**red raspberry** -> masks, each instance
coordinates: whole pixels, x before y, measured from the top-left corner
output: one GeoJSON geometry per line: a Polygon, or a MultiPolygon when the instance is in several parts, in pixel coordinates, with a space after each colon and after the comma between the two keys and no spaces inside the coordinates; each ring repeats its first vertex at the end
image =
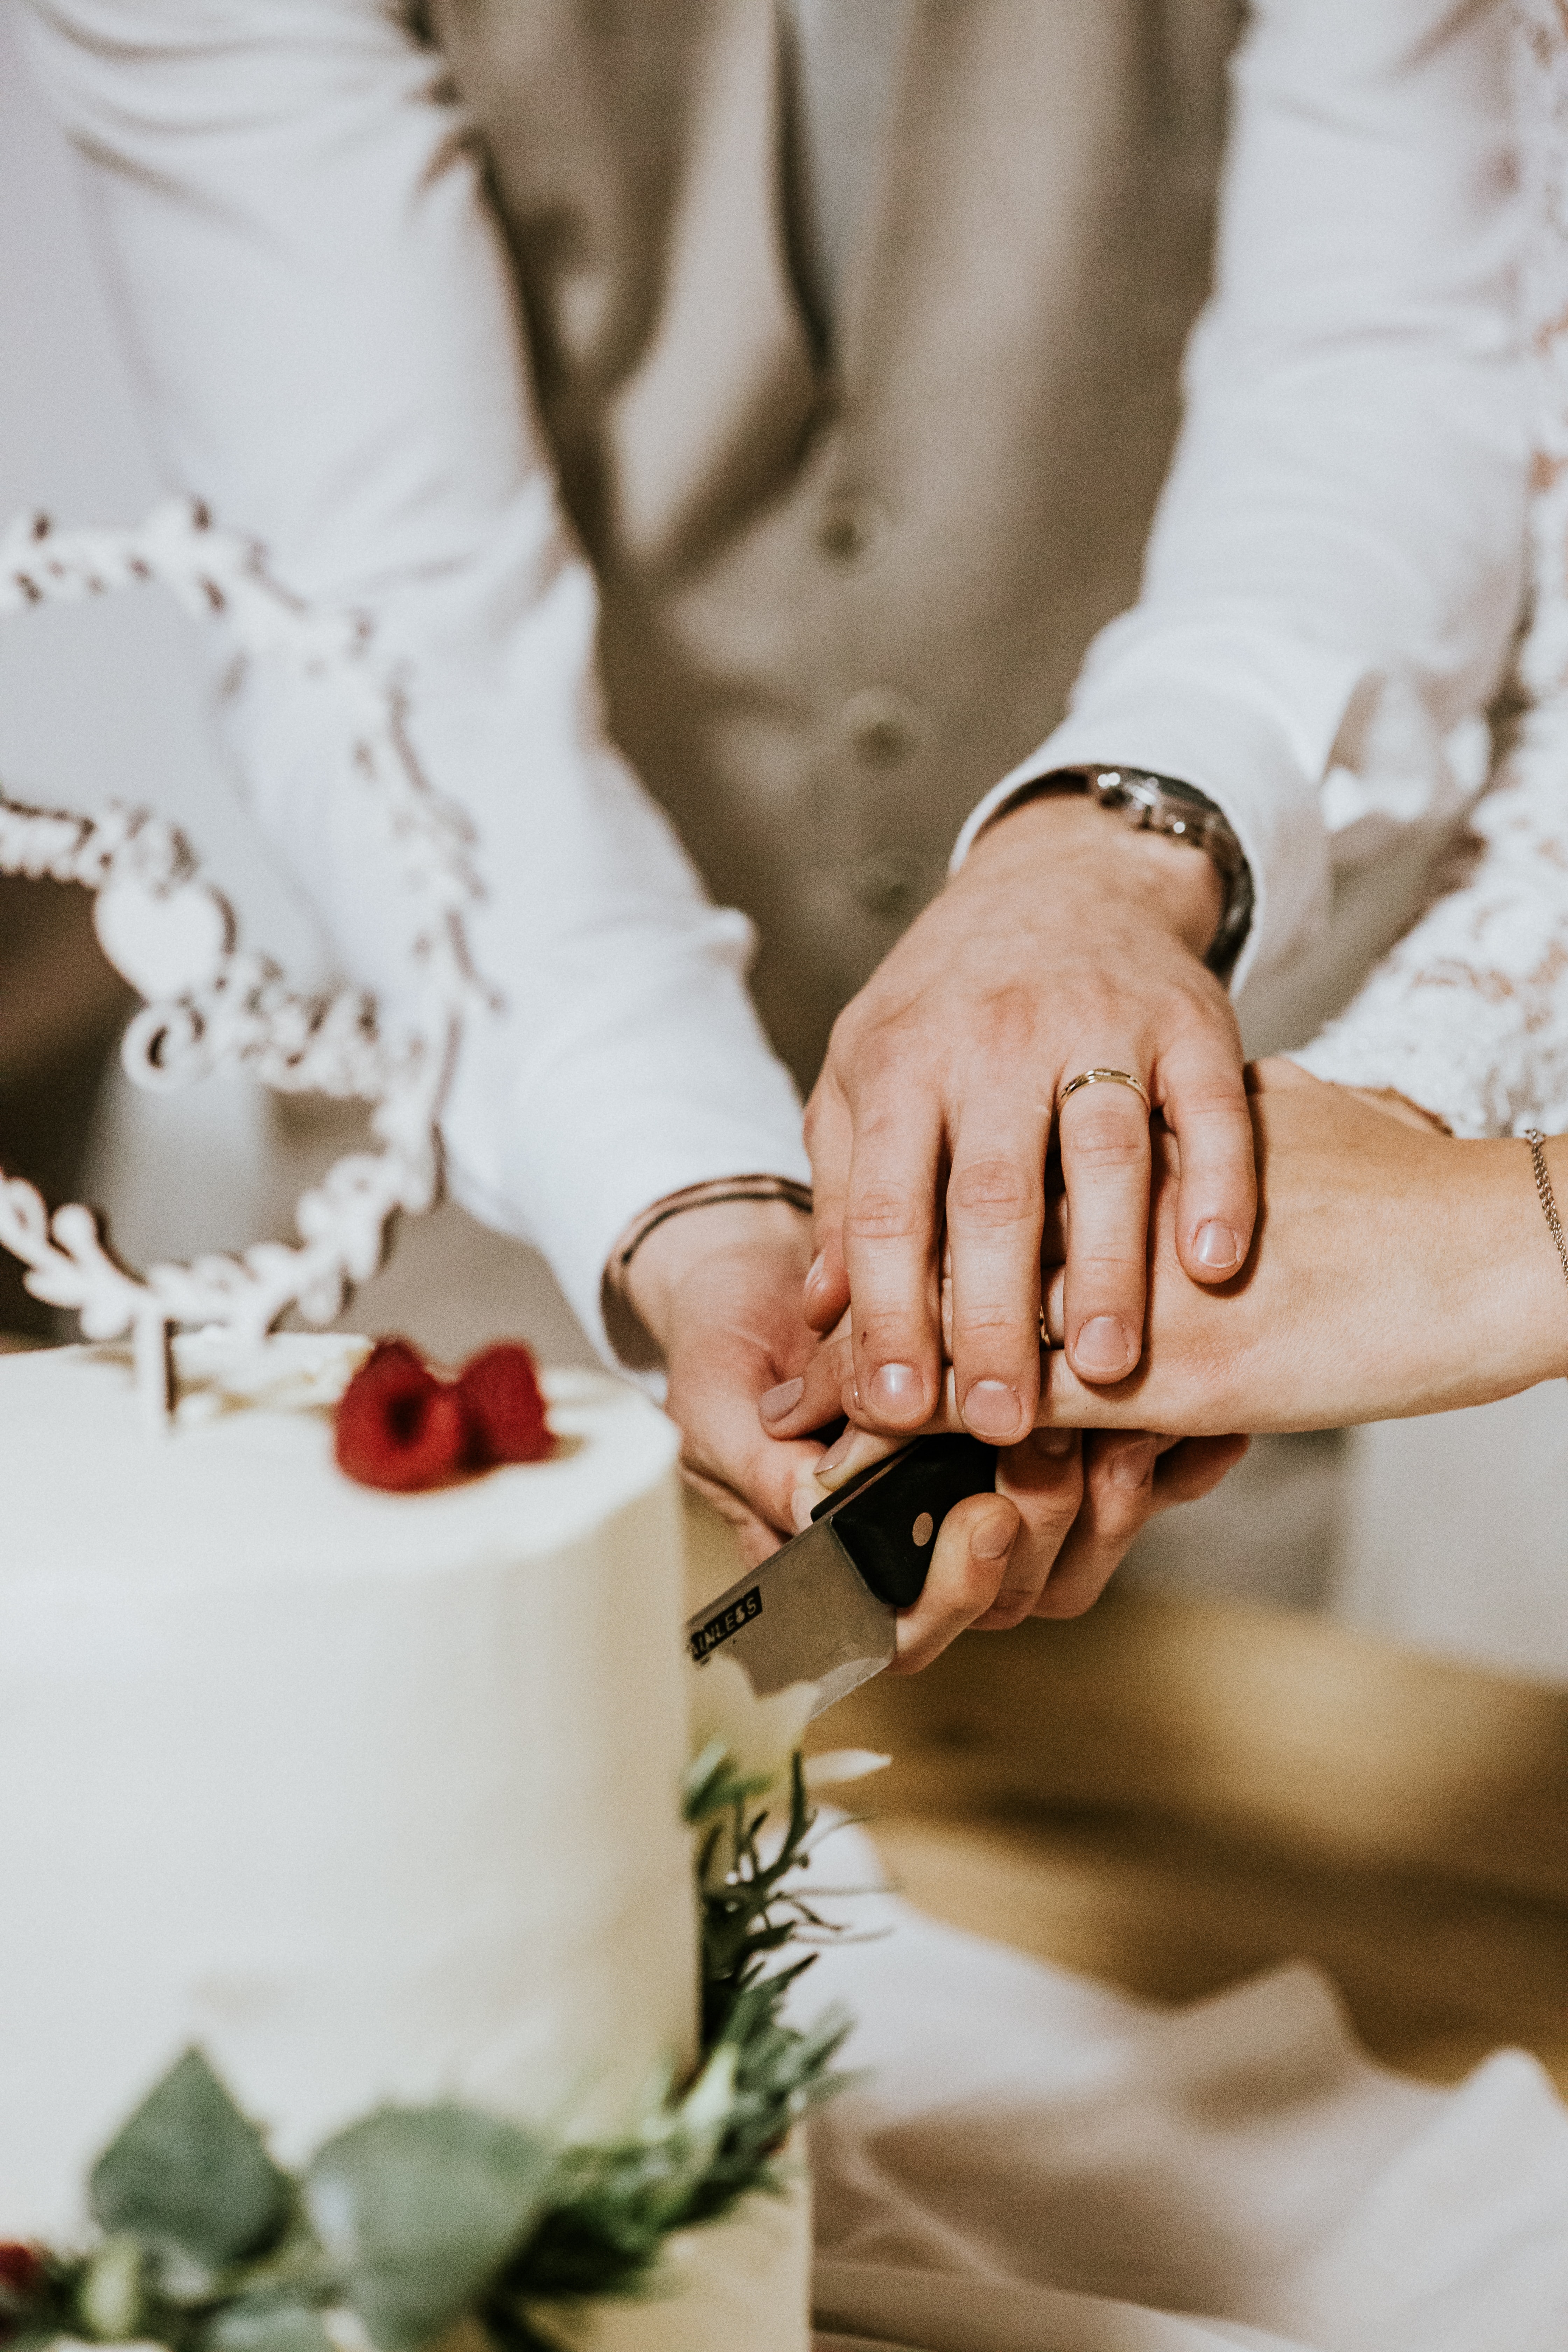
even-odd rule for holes
{"type": "Polygon", "coordinates": [[[31,2245],[11,2242],[0,2243],[0,2298],[4,2298],[6,2289],[16,2297],[24,2297],[34,2292],[43,2279],[43,2263],[37,2252],[31,2245]]]}
{"type": "Polygon", "coordinates": [[[475,1467],[541,1460],[552,1453],[553,1444],[531,1354],[521,1344],[502,1342],[477,1353],[462,1370],[456,1386],[473,1433],[474,1449],[469,1457],[475,1467]]]}
{"type": "Polygon", "coordinates": [[[407,1340],[395,1339],[379,1341],[347,1387],[336,1411],[335,1456],[341,1469],[357,1481],[379,1488],[405,1491],[432,1487],[461,1475],[470,1463],[476,1435],[458,1388],[437,1381],[407,1340]]]}

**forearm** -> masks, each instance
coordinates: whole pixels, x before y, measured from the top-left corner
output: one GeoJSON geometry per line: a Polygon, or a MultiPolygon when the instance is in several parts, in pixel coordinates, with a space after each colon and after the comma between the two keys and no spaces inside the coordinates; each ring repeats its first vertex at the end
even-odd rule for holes
{"type": "Polygon", "coordinates": [[[1188,354],[1186,416],[1153,531],[1141,601],[1091,648],[1065,724],[1017,771],[1119,760],[1184,777],[1219,803],[1247,849],[1258,897],[1250,937],[1235,978],[1278,962],[1323,925],[1332,865],[1458,810],[1475,782],[1480,710],[1505,665],[1520,596],[1525,475],[1523,372],[1511,302],[1518,214],[1510,189],[1505,10],[1414,0],[1373,10],[1354,0],[1259,5],[1238,60],[1213,299],[1188,354]]]}
{"type": "MultiPolygon", "coordinates": [[[[507,263],[484,194],[481,168],[442,65],[380,1],[32,0],[33,50],[62,120],[86,157],[109,265],[170,479],[207,500],[221,522],[260,538],[280,579],[321,604],[364,611],[407,681],[409,733],[427,781],[469,825],[485,896],[469,917],[474,961],[504,1009],[471,1017],[447,1109],[446,1139],[455,1190],[487,1220],[545,1247],[590,1330],[597,1327],[600,1273],[616,1232],[654,1196],[740,1166],[805,1175],[796,1101],[752,1014],[743,979],[752,937],[742,919],[712,908],[673,834],[606,739],[595,667],[596,586],[563,515],[533,404],[507,263]]],[[[413,992],[402,891],[326,694],[260,665],[232,683],[222,713],[258,815],[326,922],[343,965],[398,1017],[413,992]]]]}

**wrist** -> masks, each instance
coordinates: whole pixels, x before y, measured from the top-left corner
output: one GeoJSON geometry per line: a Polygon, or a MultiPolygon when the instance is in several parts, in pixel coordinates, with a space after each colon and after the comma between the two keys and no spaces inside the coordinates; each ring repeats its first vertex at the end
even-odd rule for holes
{"type": "Polygon", "coordinates": [[[806,1212],[784,1200],[731,1200],[700,1204],[666,1220],[647,1234],[622,1277],[621,1291],[626,1303],[659,1350],[667,1355],[678,1318],[681,1295],[688,1286],[730,1260],[753,1260],[775,1269],[781,1257],[798,1264],[797,1282],[802,1285],[811,1255],[812,1223],[806,1212]]]}
{"type": "Polygon", "coordinates": [[[1076,887],[1097,891],[1108,888],[1137,907],[1142,917],[1174,936],[1201,961],[1208,954],[1226,910],[1226,884],[1209,856],[1189,845],[1152,832],[1135,830],[1080,794],[1049,793],[1017,801],[993,819],[975,842],[960,875],[985,876],[998,864],[1037,856],[1049,866],[1051,897],[1058,900],[1076,887]]]}
{"type": "Polygon", "coordinates": [[[1345,1090],[1368,1107],[1421,1130],[1451,1137],[1452,1129],[1437,1114],[1427,1109],[1396,1089],[1352,1087],[1345,1090]]]}
{"type": "MultiPolygon", "coordinates": [[[[1463,1402],[1489,1402],[1568,1373],[1568,1286],[1536,1187],[1529,1145],[1512,1139],[1454,1147],[1479,1178],[1470,1187],[1447,1189],[1442,1209],[1460,1213],[1453,1243],[1465,1266],[1462,1346],[1474,1384],[1463,1402]]],[[[1543,1154],[1553,1193],[1560,1205],[1568,1194],[1568,1135],[1547,1139],[1543,1154]]]]}

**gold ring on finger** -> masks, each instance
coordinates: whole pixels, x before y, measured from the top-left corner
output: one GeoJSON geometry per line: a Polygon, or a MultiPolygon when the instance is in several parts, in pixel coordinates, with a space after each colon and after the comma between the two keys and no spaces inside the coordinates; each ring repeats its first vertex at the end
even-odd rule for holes
{"type": "Polygon", "coordinates": [[[1042,1303],[1038,1317],[1038,1328],[1040,1348],[1043,1352],[1050,1352],[1054,1344],[1050,1337],[1045,1307],[1042,1303]]]}
{"type": "Polygon", "coordinates": [[[1068,1097],[1079,1089],[1097,1083],[1112,1082],[1131,1088],[1142,1098],[1147,1111],[1152,1108],[1150,1094],[1146,1085],[1133,1074],[1119,1069],[1097,1066],[1077,1075],[1060,1087],[1056,1105],[1058,1115],[1068,1097]]]}

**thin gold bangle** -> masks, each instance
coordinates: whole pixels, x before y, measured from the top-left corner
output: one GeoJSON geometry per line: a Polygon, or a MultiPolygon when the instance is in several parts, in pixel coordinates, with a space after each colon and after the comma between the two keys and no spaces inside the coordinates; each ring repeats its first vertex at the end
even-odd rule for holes
{"type": "Polygon", "coordinates": [[[1536,1189],[1544,1217],[1554,1242],[1564,1279],[1568,1284],[1568,1240],[1558,1209],[1544,1153],[1545,1138],[1540,1129],[1531,1128],[1523,1131],[1523,1139],[1530,1147],[1536,1189]]]}
{"type": "Polygon", "coordinates": [[[808,1216],[813,1209],[811,1187],[794,1180],[766,1173],[748,1173],[731,1178],[710,1180],[689,1186],[653,1203],[620,1238],[605,1273],[610,1290],[626,1301],[626,1276],[634,1256],[650,1234],[668,1220],[700,1208],[741,1202],[783,1202],[808,1216]]]}

